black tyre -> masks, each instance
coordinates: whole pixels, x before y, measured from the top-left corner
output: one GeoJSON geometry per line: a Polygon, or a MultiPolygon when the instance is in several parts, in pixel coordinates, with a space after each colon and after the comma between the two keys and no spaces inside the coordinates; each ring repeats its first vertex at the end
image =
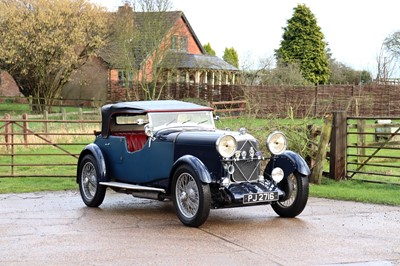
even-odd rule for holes
{"type": "Polygon", "coordinates": [[[174,174],[172,182],[172,191],[173,201],[177,216],[184,225],[195,227],[202,225],[207,219],[209,215],[211,203],[211,192],[208,184],[203,184],[194,170],[189,165],[183,165],[178,167],[174,174]]]}
{"type": "Polygon", "coordinates": [[[79,188],[82,199],[85,204],[90,207],[97,207],[101,205],[104,199],[106,191],[106,187],[99,184],[99,172],[97,163],[94,157],[89,154],[84,157],[80,163],[78,172],[79,178],[79,188]]]}
{"type": "Polygon", "coordinates": [[[285,200],[276,202],[271,205],[274,211],[279,215],[283,217],[294,217],[300,214],[304,209],[308,200],[309,186],[308,177],[301,176],[299,173],[295,172],[289,175],[288,180],[278,187],[284,190],[287,196],[285,200]]]}

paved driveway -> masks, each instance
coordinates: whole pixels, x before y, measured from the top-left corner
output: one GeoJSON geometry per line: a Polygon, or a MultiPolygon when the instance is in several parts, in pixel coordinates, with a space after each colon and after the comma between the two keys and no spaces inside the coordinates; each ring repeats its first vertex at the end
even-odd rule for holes
{"type": "Polygon", "coordinates": [[[130,196],[108,192],[101,208],[86,208],[76,191],[23,194],[0,194],[0,265],[210,265],[330,265],[334,264],[357,265],[400,265],[400,207],[394,207],[311,198],[305,210],[297,219],[278,218],[269,206],[212,210],[206,223],[201,228],[189,228],[182,225],[176,216],[171,202],[160,202],[134,198],[130,196]]]}

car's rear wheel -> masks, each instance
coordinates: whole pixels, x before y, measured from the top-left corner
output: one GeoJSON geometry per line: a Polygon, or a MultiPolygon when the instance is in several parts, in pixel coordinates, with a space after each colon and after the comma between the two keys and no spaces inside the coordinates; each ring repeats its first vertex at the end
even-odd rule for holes
{"type": "Polygon", "coordinates": [[[183,165],[178,167],[174,174],[172,184],[173,203],[178,217],[183,224],[193,227],[197,227],[203,224],[207,219],[209,214],[211,203],[211,192],[208,184],[203,184],[194,170],[189,165],[183,165]]]}
{"type": "Polygon", "coordinates": [[[300,214],[304,209],[308,200],[309,187],[308,176],[301,176],[299,173],[295,172],[288,176],[287,181],[279,188],[283,189],[288,197],[283,201],[279,201],[271,205],[274,211],[279,215],[283,217],[294,217],[300,214]]]}
{"type": "Polygon", "coordinates": [[[97,207],[101,205],[104,199],[106,191],[106,187],[99,184],[99,172],[97,163],[95,159],[92,155],[88,154],[82,160],[79,166],[78,174],[79,176],[79,187],[81,196],[83,201],[87,206],[92,207],[97,207]]]}

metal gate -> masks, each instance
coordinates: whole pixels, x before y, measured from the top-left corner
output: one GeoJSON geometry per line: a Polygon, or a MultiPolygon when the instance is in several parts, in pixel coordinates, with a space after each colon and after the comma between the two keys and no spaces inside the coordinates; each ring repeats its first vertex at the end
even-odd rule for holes
{"type": "Polygon", "coordinates": [[[371,182],[386,183],[400,183],[400,117],[347,117],[346,173],[347,179],[354,179],[371,182]]]}
{"type": "Polygon", "coordinates": [[[94,140],[93,128],[97,129],[100,128],[100,121],[96,120],[77,120],[73,121],[57,120],[28,120],[26,116],[22,119],[11,119],[7,117],[0,119],[0,130],[2,137],[0,148],[0,178],[5,177],[72,177],[76,176],[76,165],[79,154],[83,147],[94,140]]]}

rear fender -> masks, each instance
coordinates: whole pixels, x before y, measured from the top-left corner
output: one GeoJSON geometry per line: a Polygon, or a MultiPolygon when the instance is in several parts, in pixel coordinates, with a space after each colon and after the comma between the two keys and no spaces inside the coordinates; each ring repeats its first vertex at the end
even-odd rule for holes
{"type": "Polygon", "coordinates": [[[89,144],[84,148],[80,154],[78,161],[77,178],[77,183],[79,183],[80,176],[79,175],[79,166],[82,160],[85,156],[89,154],[93,155],[96,160],[98,168],[99,174],[99,180],[100,182],[104,182],[109,181],[107,177],[106,165],[105,160],[100,148],[96,145],[96,144],[93,143],[89,144]]]}
{"type": "Polygon", "coordinates": [[[273,155],[267,165],[264,171],[264,178],[271,179],[271,173],[274,168],[278,167],[282,168],[285,174],[285,178],[295,171],[299,172],[303,176],[309,176],[311,172],[307,164],[303,158],[298,154],[292,151],[286,151],[280,155],[273,155]]]}

